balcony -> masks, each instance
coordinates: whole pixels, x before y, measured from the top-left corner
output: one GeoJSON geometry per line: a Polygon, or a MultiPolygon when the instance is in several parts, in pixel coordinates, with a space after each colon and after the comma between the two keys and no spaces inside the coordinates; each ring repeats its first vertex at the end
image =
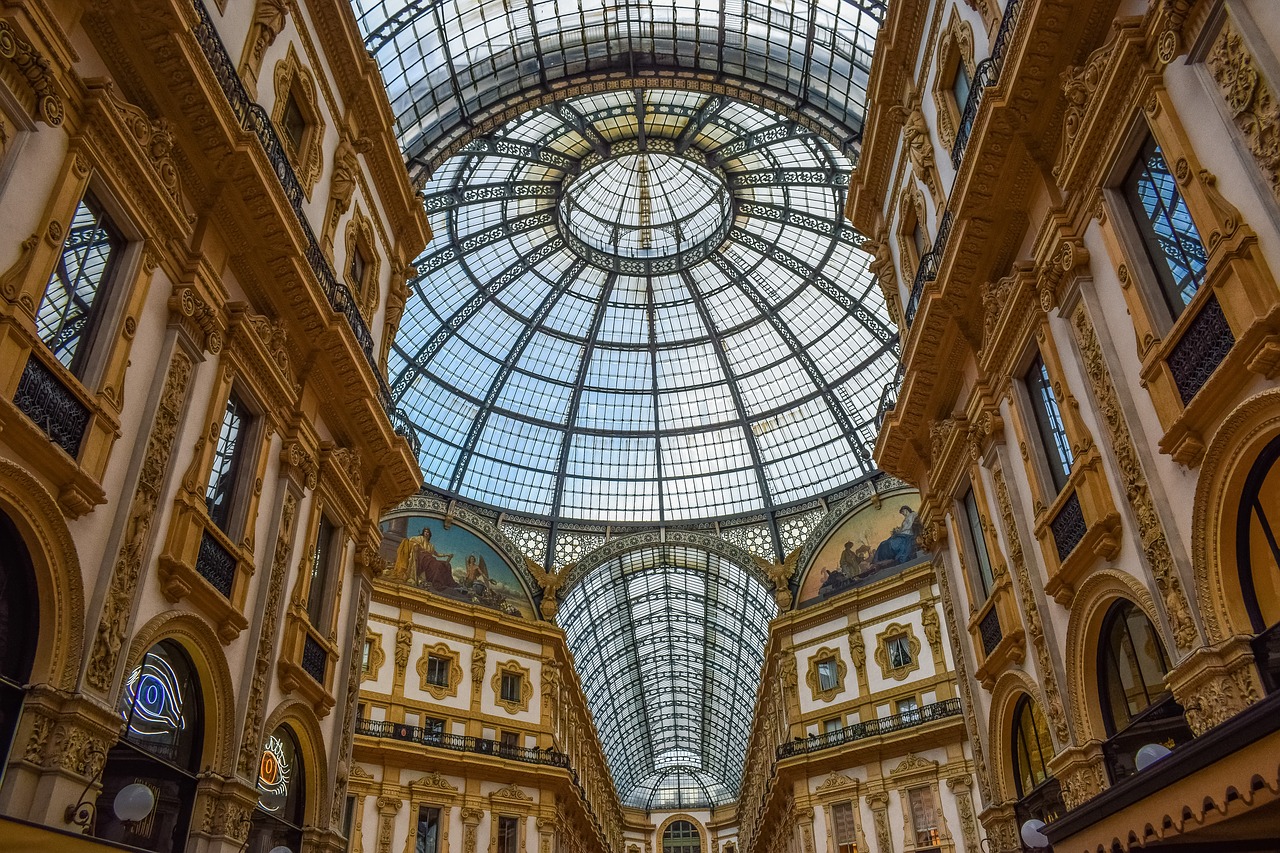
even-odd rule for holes
{"type": "Polygon", "coordinates": [[[203,0],[192,0],[198,20],[193,33],[239,125],[257,138],[292,209],[304,239],[304,258],[321,288],[332,310],[344,317],[357,345],[364,355],[376,383],[379,402],[395,434],[405,437],[416,457],[421,449],[420,440],[403,409],[395,407],[388,386],[376,363],[372,334],[346,284],[339,280],[326,257],[304,211],[306,196],[266,110],[250,98],[230,55],[220,38],[203,0]]]}
{"type": "Polygon", "coordinates": [[[777,760],[811,753],[873,737],[920,726],[934,721],[959,715],[961,711],[960,700],[956,697],[891,716],[854,724],[838,730],[784,743],[777,748],[777,760]]]}
{"type": "Polygon", "coordinates": [[[571,770],[567,755],[551,749],[543,749],[505,745],[493,740],[442,732],[437,729],[361,718],[357,720],[356,733],[372,737],[391,739],[456,751],[495,756],[525,763],[547,765],[571,770]]]}

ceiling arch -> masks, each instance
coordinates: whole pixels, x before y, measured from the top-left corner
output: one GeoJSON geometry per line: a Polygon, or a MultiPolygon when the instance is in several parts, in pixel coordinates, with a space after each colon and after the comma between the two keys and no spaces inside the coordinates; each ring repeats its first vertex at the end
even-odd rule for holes
{"type": "Polygon", "coordinates": [[[695,88],[767,107],[823,134],[846,156],[854,160],[864,121],[867,82],[875,36],[886,14],[886,0],[680,0],[619,3],[588,0],[352,0],[366,46],[380,67],[396,119],[399,139],[412,169],[425,178],[459,147],[494,130],[531,107],[610,87],[695,88]]]}

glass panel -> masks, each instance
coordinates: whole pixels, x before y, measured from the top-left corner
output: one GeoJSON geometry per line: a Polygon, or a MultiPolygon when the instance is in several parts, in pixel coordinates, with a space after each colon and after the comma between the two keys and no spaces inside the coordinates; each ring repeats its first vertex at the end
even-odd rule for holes
{"type": "Polygon", "coordinates": [[[440,808],[425,806],[419,806],[416,834],[415,853],[439,853],[440,817],[440,808]]]}
{"type": "Polygon", "coordinates": [[[518,853],[520,821],[517,817],[499,817],[498,838],[498,853],[518,853]]]}
{"type": "Polygon", "coordinates": [[[1031,401],[1034,416],[1055,489],[1059,492],[1067,482],[1074,459],[1068,438],[1063,424],[1058,402],[1046,367],[1041,357],[1037,352],[1024,378],[1031,401]]]}
{"type": "Polygon", "coordinates": [[[77,206],[58,260],[36,313],[36,333],[60,362],[74,371],[78,370],[77,356],[81,350],[81,344],[91,333],[100,291],[107,282],[114,263],[125,243],[106,213],[91,195],[86,195],[77,206]]]}
{"type": "Polygon", "coordinates": [[[1203,282],[1207,256],[1197,228],[1159,147],[1154,138],[1149,137],[1125,179],[1123,190],[1171,313],[1176,318],[1191,300],[1203,282]]]}
{"type": "MultiPolygon", "coordinates": [[[[419,458],[428,488],[510,512],[604,523],[722,518],[795,503],[843,488],[869,473],[880,392],[896,370],[895,336],[862,243],[841,213],[852,163],[810,130],[766,109],[721,98],[670,89],[579,96],[514,119],[449,160],[426,180],[425,203],[436,238],[422,257],[388,362],[392,394],[423,436],[419,458]]],[[[419,26],[411,15],[403,33],[419,26]]]]}
{"type": "Polygon", "coordinates": [[[626,804],[640,808],[680,810],[729,803],[737,797],[770,619],[778,612],[770,591],[742,568],[718,556],[689,546],[669,544],[630,551],[608,561],[575,584],[566,594],[558,618],[572,652],[618,793],[626,804]]]}
{"type": "Polygon", "coordinates": [[[971,88],[971,84],[967,69],[964,62],[958,62],[952,89],[956,105],[959,111],[963,111],[968,100],[971,88]]]}
{"type": "Polygon", "coordinates": [[[307,603],[307,613],[312,625],[321,629],[328,605],[330,579],[333,573],[332,567],[336,533],[336,528],[326,517],[321,516],[317,530],[315,550],[313,556],[307,603]]]}
{"type": "Polygon", "coordinates": [[[819,686],[822,691],[835,690],[839,685],[837,665],[835,661],[831,659],[825,659],[817,663],[817,669],[819,680],[819,686]]]}
{"type": "Polygon", "coordinates": [[[1019,799],[1029,793],[1049,777],[1047,763],[1054,753],[1046,722],[1035,703],[1026,696],[1022,696],[1015,710],[1013,731],[1014,735],[1014,777],[1019,799]]]}
{"type": "Polygon", "coordinates": [[[912,663],[912,658],[908,639],[904,636],[896,636],[888,640],[887,644],[890,666],[894,668],[908,666],[912,663]]]}
{"type": "Polygon", "coordinates": [[[982,526],[982,517],[978,508],[975,494],[971,488],[965,494],[963,502],[970,540],[978,570],[978,579],[981,585],[981,600],[985,601],[989,596],[994,585],[993,571],[982,526]]]}
{"type": "Polygon", "coordinates": [[[663,833],[662,842],[662,853],[701,853],[701,836],[698,828],[688,821],[682,820],[677,820],[668,825],[663,833]]]}
{"type": "Polygon", "coordinates": [[[940,841],[939,825],[940,821],[932,789],[928,787],[912,789],[908,792],[912,825],[915,833],[915,846],[926,847],[938,845],[940,841]]]}
{"type": "Polygon", "coordinates": [[[518,702],[521,700],[522,678],[521,674],[503,673],[501,681],[501,698],[505,701],[518,702]]]}
{"type": "MultiPolygon", "coordinates": [[[[429,655],[427,666],[426,679],[429,684],[440,686],[449,686],[449,660],[443,657],[435,655],[429,655]]],[[[504,689],[505,687],[505,675],[504,677],[504,689]]]]}
{"type": "Polygon", "coordinates": [[[1169,695],[1163,679],[1168,671],[1167,658],[1158,635],[1148,618],[1130,602],[1122,601],[1112,606],[1104,622],[1100,645],[1100,666],[1110,734],[1126,728],[1144,709],[1169,695]]]}
{"type": "Polygon", "coordinates": [[[837,848],[837,853],[856,853],[856,834],[855,821],[852,803],[848,802],[832,803],[831,810],[834,840],[837,848]]]}
{"type": "Polygon", "coordinates": [[[220,528],[227,532],[235,486],[241,463],[243,438],[247,430],[248,414],[242,402],[232,393],[227,401],[207,487],[206,504],[210,519],[220,528]]]}

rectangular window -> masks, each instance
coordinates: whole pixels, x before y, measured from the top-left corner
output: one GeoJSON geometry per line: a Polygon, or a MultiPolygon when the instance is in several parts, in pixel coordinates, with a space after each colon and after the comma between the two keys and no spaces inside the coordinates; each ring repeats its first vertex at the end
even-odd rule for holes
{"type": "Polygon", "coordinates": [[[906,667],[912,663],[912,657],[908,638],[904,636],[896,636],[888,639],[887,644],[888,657],[891,668],[906,667]]]}
{"type": "Polygon", "coordinates": [[[519,819],[515,817],[499,816],[497,853],[518,853],[519,845],[519,819]]]}
{"type": "Polygon", "coordinates": [[[224,414],[207,486],[206,505],[210,519],[221,529],[229,534],[228,525],[230,521],[236,483],[242,463],[243,449],[249,424],[249,415],[244,405],[234,393],[229,396],[224,414]]]}
{"type": "Polygon", "coordinates": [[[1160,283],[1163,296],[1174,318],[1178,317],[1203,283],[1207,257],[1202,241],[1185,201],[1155,139],[1149,136],[1124,180],[1123,194],[1139,231],[1148,260],[1160,283]]]}
{"type": "Polygon", "coordinates": [[[301,149],[304,135],[306,130],[307,122],[296,97],[291,90],[288,95],[282,117],[284,135],[292,153],[296,156],[301,149]]]}
{"type": "Polygon", "coordinates": [[[927,847],[940,845],[939,816],[931,787],[922,787],[911,789],[908,793],[912,825],[914,830],[916,847],[927,847]]]}
{"type": "Polygon", "coordinates": [[[351,847],[352,830],[354,823],[355,802],[356,798],[353,796],[347,796],[345,800],[343,822],[343,834],[347,841],[347,845],[346,849],[349,851],[351,847]]]}
{"type": "Polygon", "coordinates": [[[500,746],[503,751],[512,751],[520,747],[520,733],[512,731],[502,731],[500,737],[500,746]]]}
{"type": "Polygon", "coordinates": [[[348,272],[350,283],[358,288],[363,284],[367,267],[367,262],[358,244],[352,243],[350,250],[350,255],[348,272]]]}
{"type": "Polygon", "coordinates": [[[909,723],[919,721],[919,715],[918,704],[915,697],[908,697],[896,701],[895,706],[896,714],[902,717],[903,721],[909,723]]]}
{"type": "Polygon", "coordinates": [[[826,658],[817,662],[817,669],[819,685],[819,690],[824,691],[834,690],[839,687],[837,663],[834,659],[826,658]]]}
{"type": "Polygon", "coordinates": [[[426,671],[426,680],[430,685],[449,687],[449,679],[450,659],[436,655],[428,655],[426,671]]]}
{"type": "Polygon", "coordinates": [[[329,588],[331,578],[333,574],[332,565],[336,527],[322,514],[318,525],[315,549],[313,556],[307,602],[307,614],[313,626],[320,628],[328,610],[328,600],[331,595],[329,588]]]}
{"type": "Polygon", "coordinates": [[[439,853],[440,817],[440,809],[432,806],[419,806],[418,814],[415,853],[439,853]]]}
{"type": "Polygon", "coordinates": [[[372,639],[366,639],[363,646],[362,655],[362,672],[368,674],[371,670],[371,663],[373,643],[372,639]]]}
{"type": "Polygon", "coordinates": [[[439,742],[444,734],[445,722],[443,719],[423,716],[421,723],[421,728],[424,734],[424,738],[430,742],[439,742]]]}
{"type": "Polygon", "coordinates": [[[519,673],[511,673],[507,672],[502,674],[501,685],[501,700],[509,702],[520,702],[522,690],[522,675],[519,673]]]}
{"type": "Polygon", "coordinates": [[[85,349],[81,343],[91,336],[102,301],[99,297],[105,289],[125,242],[99,203],[90,195],[86,195],[77,206],[56,264],[36,313],[36,332],[55,357],[67,368],[79,375],[85,349]]]}
{"type": "Polygon", "coordinates": [[[837,853],[857,853],[854,813],[852,803],[847,801],[832,804],[831,809],[833,832],[837,853]]]}
{"type": "Polygon", "coordinates": [[[1063,423],[1060,408],[1048,372],[1041,355],[1037,353],[1024,377],[1027,390],[1030,397],[1034,417],[1056,492],[1060,492],[1067,482],[1074,459],[1063,423]]]}
{"type": "Polygon", "coordinates": [[[966,492],[963,500],[966,522],[978,571],[978,579],[981,585],[981,600],[985,601],[990,595],[994,584],[993,571],[982,526],[982,518],[979,512],[975,494],[972,488],[966,492]]]}
{"type": "Polygon", "coordinates": [[[828,719],[823,722],[823,732],[827,734],[837,732],[843,728],[843,720],[839,717],[828,719]]]}
{"type": "Polygon", "coordinates": [[[958,62],[952,89],[958,111],[963,115],[964,110],[970,94],[971,83],[964,61],[958,62]]]}

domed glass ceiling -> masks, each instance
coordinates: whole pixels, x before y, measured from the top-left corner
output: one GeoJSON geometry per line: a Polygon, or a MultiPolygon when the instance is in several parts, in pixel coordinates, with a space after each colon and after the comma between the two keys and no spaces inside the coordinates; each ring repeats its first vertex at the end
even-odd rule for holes
{"type": "Polygon", "coordinates": [[[766,585],[729,560],[693,546],[668,544],[630,550],[590,571],[567,591],[557,619],[565,632],[619,795],[625,804],[649,810],[696,808],[730,803],[738,797],[753,708],[760,681],[769,622],[778,612],[766,585]]]}
{"type": "Polygon", "coordinates": [[[487,135],[532,104],[558,102],[593,82],[622,78],[696,80],[747,100],[794,112],[806,124],[819,130],[851,157],[862,129],[868,76],[875,35],[885,16],[886,0],[631,0],[621,3],[598,0],[352,0],[367,49],[379,64],[396,118],[402,147],[414,173],[434,170],[459,143],[487,135]]]}
{"type": "Polygon", "coordinates": [[[762,107],[686,90],[607,89],[534,109],[466,147],[437,170],[425,187],[425,203],[435,236],[422,259],[388,363],[393,394],[421,432],[424,480],[437,491],[508,512],[607,523],[692,521],[772,510],[842,488],[870,471],[876,400],[896,365],[896,339],[858,237],[842,216],[851,163],[823,137],[762,107]]]}

